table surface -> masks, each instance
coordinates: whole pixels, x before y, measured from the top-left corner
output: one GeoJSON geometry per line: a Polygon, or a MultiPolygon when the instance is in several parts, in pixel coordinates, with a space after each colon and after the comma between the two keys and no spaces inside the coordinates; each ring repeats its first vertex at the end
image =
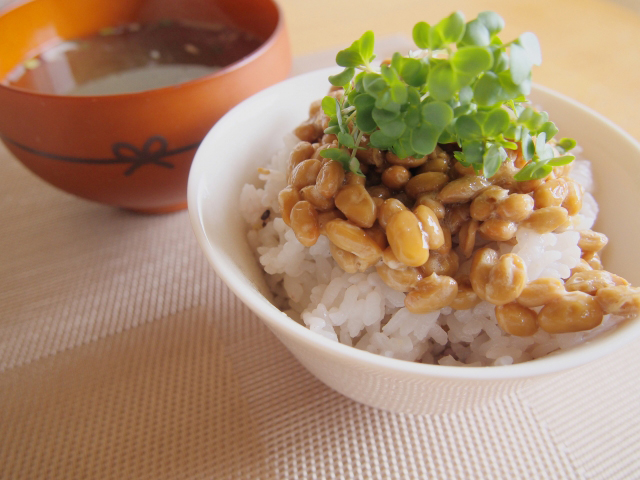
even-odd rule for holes
{"type": "MultiPolygon", "coordinates": [[[[56,190],[34,177],[0,146],[0,444],[0,478],[632,478],[640,472],[640,457],[636,446],[640,437],[640,389],[635,366],[640,360],[637,342],[619,353],[626,365],[611,357],[522,389],[494,404],[458,414],[420,417],[388,413],[360,405],[330,390],[305,371],[246,307],[226,289],[201,254],[190,228],[186,212],[162,216],[141,216],[79,200],[56,190]]],[[[506,20],[505,39],[528,30],[536,32],[543,47],[543,65],[534,70],[534,81],[568,95],[605,115],[638,139],[640,135],[640,17],[628,9],[601,0],[459,1],[454,4],[470,18],[485,9],[497,10],[506,20]]],[[[419,0],[280,1],[288,22],[297,72],[330,62],[334,51],[371,28],[380,36],[383,49],[406,44],[415,21],[435,22],[455,8],[450,3],[419,0]]]]}

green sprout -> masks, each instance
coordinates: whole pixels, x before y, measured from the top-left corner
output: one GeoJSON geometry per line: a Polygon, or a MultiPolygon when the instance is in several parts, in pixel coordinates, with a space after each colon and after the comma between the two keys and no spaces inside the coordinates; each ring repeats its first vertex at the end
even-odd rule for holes
{"type": "Polygon", "coordinates": [[[549,174],[553,167],[570,163],[575,157],[565,154],[576,145],[572,139],[553,140],[558,130],[545,112],[540,112],[527,105],[527,97],[531,90],[531,69],[541,63],[540,47],[536,36],[528,31],[509,43],[503,43],[497,35],[504,27],[504,20],[494,12],[481,12],[476,19],[466,23],[462,13],[456,12],[434,25],[420,22],[413,27],[413,38],[418,50],[406,56],[396,52],[389,63],[375,69],[371,63],[374,59],[374,33],[368,30],[348,48],[337,53],[336,62],[345,70],[328,78],[332,85],[344,88],[344,96],[339,99],[327,95],[322,101],[323,112],[331,119],[325,133],[338,136],[338,148],[324,149],[320,155],[340,162],[347,171],[362,175],[356,153],[363,135],[368,134],[372,147],[391,151],[399,157],[422,156],[432,153],[438,144],[457,144],[459,148],[453,155],[464,166],[470,166],[487,178],[494,176],[508,155],[506,151],[520,148],[527,163],[515,176],[517,181],[542,178],[549,174]]]}

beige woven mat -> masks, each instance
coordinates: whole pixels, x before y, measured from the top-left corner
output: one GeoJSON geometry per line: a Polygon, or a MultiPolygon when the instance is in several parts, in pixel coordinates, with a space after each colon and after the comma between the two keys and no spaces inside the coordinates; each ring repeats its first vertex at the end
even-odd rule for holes
{"type": "MultiPolygon", "coordinates": [[[[425,417],[393,414],[360,405],[332,391],[306,372],[250,311],[218,279],[197,246],[186,212],[162,216],[141,216],[79,200],[51,188],[25,170],[7,151],[0,147],[0,477],[9,479],[134,478],[172,479],[219,478],[640,478],[640,382],[637,374],[640,357],[639,342],[617,355],[538,384],[485,408],[447,416],[425,417]]],[[[297,60],[296,71],[308,68],[309,58],[297,60]]]]}

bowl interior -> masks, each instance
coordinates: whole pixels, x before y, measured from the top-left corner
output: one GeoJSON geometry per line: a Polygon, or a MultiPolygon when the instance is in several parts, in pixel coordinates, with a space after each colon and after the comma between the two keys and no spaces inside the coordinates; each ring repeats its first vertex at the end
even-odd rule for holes
{"type": "MultiPolygon", "coordinates": [[[[296,77],[274,86],[246,100],[223,117],[209,133],[196,154],[189,177],[188,202],[193,227],[200,244],[216,271],[236,294],[276,332],[284,332],[296,341],[313,348],[322,348],[332,354],[401,370],[461,378],[510,378],[547,373],[579,365],[610,352],[640,335],[640,320],[627,321],[614,330],[567,352],[516,365],[478,369],[425,365],[384,358],[330,341],[294,322],[268,302],[270,295],[260,267],[246,241],[247,228],[239,212],[239,196],[244,183],[256,181],[258,167],[265,165],[282,144],[282,137],[306,118],[309,104],[324,95],[328,88],[327,76],[336,70],[325,69],[296,77]]],[[[631,213],[640,202],[640,191],[633,186],[640,184],[640,145],[624,132],[594,112],[562,96],[541,87],[535,87],[532,97],[533,102],[544,107],[559,127],[561,135],[574,137],[584,150],[584,156],[592,161],[596,183],[595,193],[601,212],[595,228],[607,234],[611,238],[604,257],[606,267],[640,286],[640,251],[635,246],[640,230],[640,217],[631,213]]]]}
{"type": "Polygon", "coordinates": [[[205,2],[198,0],[62,0],[54,2],[43,0],[31,0],[0,11],[0,79],[4,78],[14,67],[33,57],[45,49],[63,40],[68,40],[93,34],[104,28],[133,22],[152,23],[167,19],[224,24],[240,28],[256,35],[264,41],[274,33],[280,19],[278,8],[272,0],[218,0],[205,2]]]}

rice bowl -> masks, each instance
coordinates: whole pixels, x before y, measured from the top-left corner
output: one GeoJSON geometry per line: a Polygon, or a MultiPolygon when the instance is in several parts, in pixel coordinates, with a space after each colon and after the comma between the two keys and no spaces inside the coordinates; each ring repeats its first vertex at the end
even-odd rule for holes
{"type": "MultiPolygon", "coordinates": [[[[616,328],[570,351],[515,365],[499,366],[488,369],[472,369],[411,363],[358,350],[322,337],[290,319],[270,302],[273,298],[246,238],[247,227],[240,215],[238,200],[244,184],[257,182],[256,169],[264,164],[280,147],[281,139],[306,116],[307,105],[325,92],[327,75],[335,72],[335,68],[310,73],[284,82],[249,99],[225,116],[210,132],[196,156],[189,183],[189,209],[196,236],[214,268],[230,287],[270,328],[308,369],[331,387],[354,399],[380,408],[415,413],[430,413],[459,410],[507,391],[533,377],[572,368],[611,352],[640,336],[640,326],[636,320],[624,322],[616,328]],[[251,143],[240,140],[250,134],[251,143]],[[465,389],[466,395],[458,395],[460,387],[465,389]],[[266,123],[262,120],[268,116],[273,121],[266,123]]],[[[576,136],[584,150],[584,156],[592,160],[597,186],[596,195],[602,212],[617,212],[621,204],[636,205],[640,199],[631,186],[640,181],[634,165],[640,156],[640,149],[634,140],[597,114],[559,95],[537,86],[531,98],[550,112],[563,133],[576,136]],[[607,164],[599,160],[608,155],[612,145],[617,145],[620,162],[607,164]],[[607,190],[607,195],[597,195],[607,190]]],[[[640,279],[636,268],[639,258],[633,247],[640,229],[640,222],[630,215],[623,226],[612,215],[600,215],[599,229],[607,234],[616,248],[608,250],[605,260],[610,268],[637,284],[640,279]]]]}

